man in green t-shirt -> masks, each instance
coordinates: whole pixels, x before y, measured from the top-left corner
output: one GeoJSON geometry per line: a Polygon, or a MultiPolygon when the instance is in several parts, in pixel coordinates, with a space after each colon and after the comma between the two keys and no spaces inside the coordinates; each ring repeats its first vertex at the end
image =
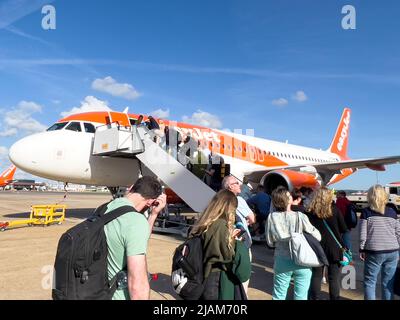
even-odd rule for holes
{"type": "Polygon", "coordinates": [[[162,193],[162,188],[160,183],[153,177],[145,176],[137,180],[137,181],[123,198],[118,198],[108,204],[106,213],[119,207],[128,205],[133,207],[131,212],[125,214],[107,224],[104,228],[106,236],[108,248],[108,276],[110,280],[120,271],[126,270],[127,278],[127,286],[117,289],[112,300],[145,300],[150,298],[150,288],[149,284],[146,257],[148,241],[155,221],[158,215],[166,205],[166,195],[162,193]],[[148,219],[144,216],[144,212],[150,208],[150,213],[148,219]]]}

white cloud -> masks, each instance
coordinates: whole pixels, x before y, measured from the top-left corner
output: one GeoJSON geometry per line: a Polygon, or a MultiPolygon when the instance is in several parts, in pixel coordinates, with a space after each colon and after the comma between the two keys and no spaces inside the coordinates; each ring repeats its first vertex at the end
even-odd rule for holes
{"type": "Polygon", "coordinates": [[[19,108],[24,111],[33,113],[37,112],[41,112],[42,110],[42,106],[33,102],[26,101],[22,100],[18,105],[18,109],[19,108]]]}
{"type": "Polygon", "coordinates": [[[4,130],[6,131],[1,131],[0,133],[0,137],[9,137],[17,135],[18,132],[16,128],[12,128],[8,129],[4,130]]]}
{"type": "Polygon", "coordinates": [[[42,106],[33,102],[25,101],[21,101],[17,106],[13,108],[9,111],[5,112],[2,121],[5,128],[4,130],[0,132],[0,136],[7,137],[16,135],[20,132],[24,134],[31,134],[43,131],[46,129],[46,126],[42,124],[31,116],[35,113],[40,113],[42,110],[42,106]]]}
{"type": "Polygon", "coordinates": [[[272,104],[276,106],[284,106],[288,104],[288,100],[283,98],[278,98],[280,99],[276,99],[272,101],[272,104]]]}
{"type": "Polygon", "coordinates": [[[156,118],[160,118],[164,119],[169,117],[170,113],[170,109],[164,110],[160,108],[160,109],[155,110],[151,112],[150,111],[150,116],[151,115],[156,118]]]}
{"type": "Polygon", "coordinates": [[[304,92],[305,91],[298,91],[295,93],[296,94],[292,96],[293,100],[295,100],[299,102],[304,102],[309,99],[308,98],[304,92]]]}
{"type": "MultiPolygon", "coordinates": [[[[8,156],[8,152],[9,152],[8,148],[3,146],[0,146],[0,159],[6,158],[8,156]]],[[[1,171],[1,167],[0,169],[1,171]]]]}
{"type": "Polygon", "coordinates": [[[185,115],[182,117],[183,122],[199,125],[207,127],[214,128],[218,129],[222,127],[222,123],[218,117],[218,116],[205,112],[201,110],[197,110],[197,112],[193,113],[191,117],[189,117],[185,115]]]}
{"type": "Polygon", "coordinates": [[[113,96],[124,98],[130,100],[134,100],[141,95],[131,84],[125,83],[119,83],[114,79],[109,76],[102,79],[97,79],[93,81],[92,85],[92,89],[110,94],[113,96]]]}
{"type": "Polygon", "coordinates": [[[109,102],[100,100],[93,96],[88,96],[83,100],[85,101],[81,101],[81,106],[72,108],[70,111],[66,111],[61,113],[61,116],[66,117],[73,114],[80,113],[98,111],[111,111],[111,109],[108,105],[108,103],[109,102]]]}
{"type": "Polygon", "coordinates": [[[8,159],[8,155],[9,151],[7,147],[1,146],[0,147],[0,174],[7,168],[9,167],[10,163],[8,159]]]}

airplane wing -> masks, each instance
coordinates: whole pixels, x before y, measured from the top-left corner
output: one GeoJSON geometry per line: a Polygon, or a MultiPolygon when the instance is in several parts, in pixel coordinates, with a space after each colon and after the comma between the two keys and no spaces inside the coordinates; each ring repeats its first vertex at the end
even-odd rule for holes
{"type": "Polygon", "coordinates": [[[346,160],[334,162],[326,163],[312,163],[305,165],[288,166],[268,167],[267,169],[261,168],[257,170],[253,170],[252,172],[246,172],[245,174],[250,180],[254,181],[258,181],[266,174],[272,171],[285,169],[290,170],[299,171],[303,168],[308,167],[313,167],[319,173],[323,173],[325,176],[328,172],[330,175],[338,173],[338,174],[344,169],[359,169],[368,168],[372,170],[379,171],[385,171],[385,165],[400,163],[400,156],[390,156],[392,157],[372,158],[368,159],[350,160],[346,160]]]}

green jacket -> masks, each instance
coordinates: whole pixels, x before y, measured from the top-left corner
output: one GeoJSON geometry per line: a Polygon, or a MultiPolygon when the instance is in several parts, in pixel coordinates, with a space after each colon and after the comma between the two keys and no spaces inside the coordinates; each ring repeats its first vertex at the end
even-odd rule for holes
{"type": "Polygon", "coordinates": [[[229,234],[228,226],[226,221],[222,219],[219,219],[215,221],[203,235],[203,253],[204,277],[207,278],[211,271],[221,271],[226,270],[226,265],[233,261],[233,251],[229,250],[227,243],[227,238],[229,234]]]}
{"type": "Polygon", "coordinates": [[[204,277],[207,278],[212,271],[221,271],[219,299],[222,300],[234,300],[235,296],[235,285],[238,285],[250,279],[251,270],[251,266],[248,248],[240,241],[236,241],[235,246],[235,252],[228,249],[227,242],[227,238],[229,234],[228,226],[226,221],[222,219],[219,219],[215,221],[203,235],[203,249],[204,277]]]}
{"type": "Polygon", "coordinates": [[[233,262],[228,270],[221,272],[220,285],[219,300],[235,300],[235,286],[239,286],[241,283],[245,282],[250,279],[251,271],[251,265],[249,253],[249,249],[246,247],[242,241],[236,241],[235,252],[235,256],[233,262]]]}

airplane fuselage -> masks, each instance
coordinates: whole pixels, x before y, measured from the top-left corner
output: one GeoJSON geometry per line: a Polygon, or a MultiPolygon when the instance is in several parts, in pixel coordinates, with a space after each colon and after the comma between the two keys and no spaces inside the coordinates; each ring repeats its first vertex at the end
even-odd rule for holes
{"type": "MultiPolygon", "coordinates": [[[[92,156],[94,129],[86,130],[90,123],[93,127],[104,126],[109,120],[110,114],[106,112],[78,114],[59,120],[58,124],[63,127],[29,136],[15,143],[10,150],[10,159],[19,168],[34,175],[53,180],[79,184],[115,186],[127,186],[132,184],[137,178],[139,174],[139,162],[134,159],[92,156]],[[67,129],[71,127],[78,130],[67,129]]],[[[231,165],[231,173],[242,179],[245,172],[250,172],[257,169],[283,166],[300,165],[305,167],[320,163],[340,161],[340,157],[336,154],[330,152],[309,148],[233,133],[182,123],[178,123],[161,120],[160,124],[174,128],[184,136],[189,134],[200,143],[200,148],[205,151],[220,155],[231,165]]],[[[336,175],[333,180],[338,181],[351,173],[347,173],[342,176],[336,175]]],[[[129,115],[129,119],[137,119],[139,115],[129,115]]]]}

